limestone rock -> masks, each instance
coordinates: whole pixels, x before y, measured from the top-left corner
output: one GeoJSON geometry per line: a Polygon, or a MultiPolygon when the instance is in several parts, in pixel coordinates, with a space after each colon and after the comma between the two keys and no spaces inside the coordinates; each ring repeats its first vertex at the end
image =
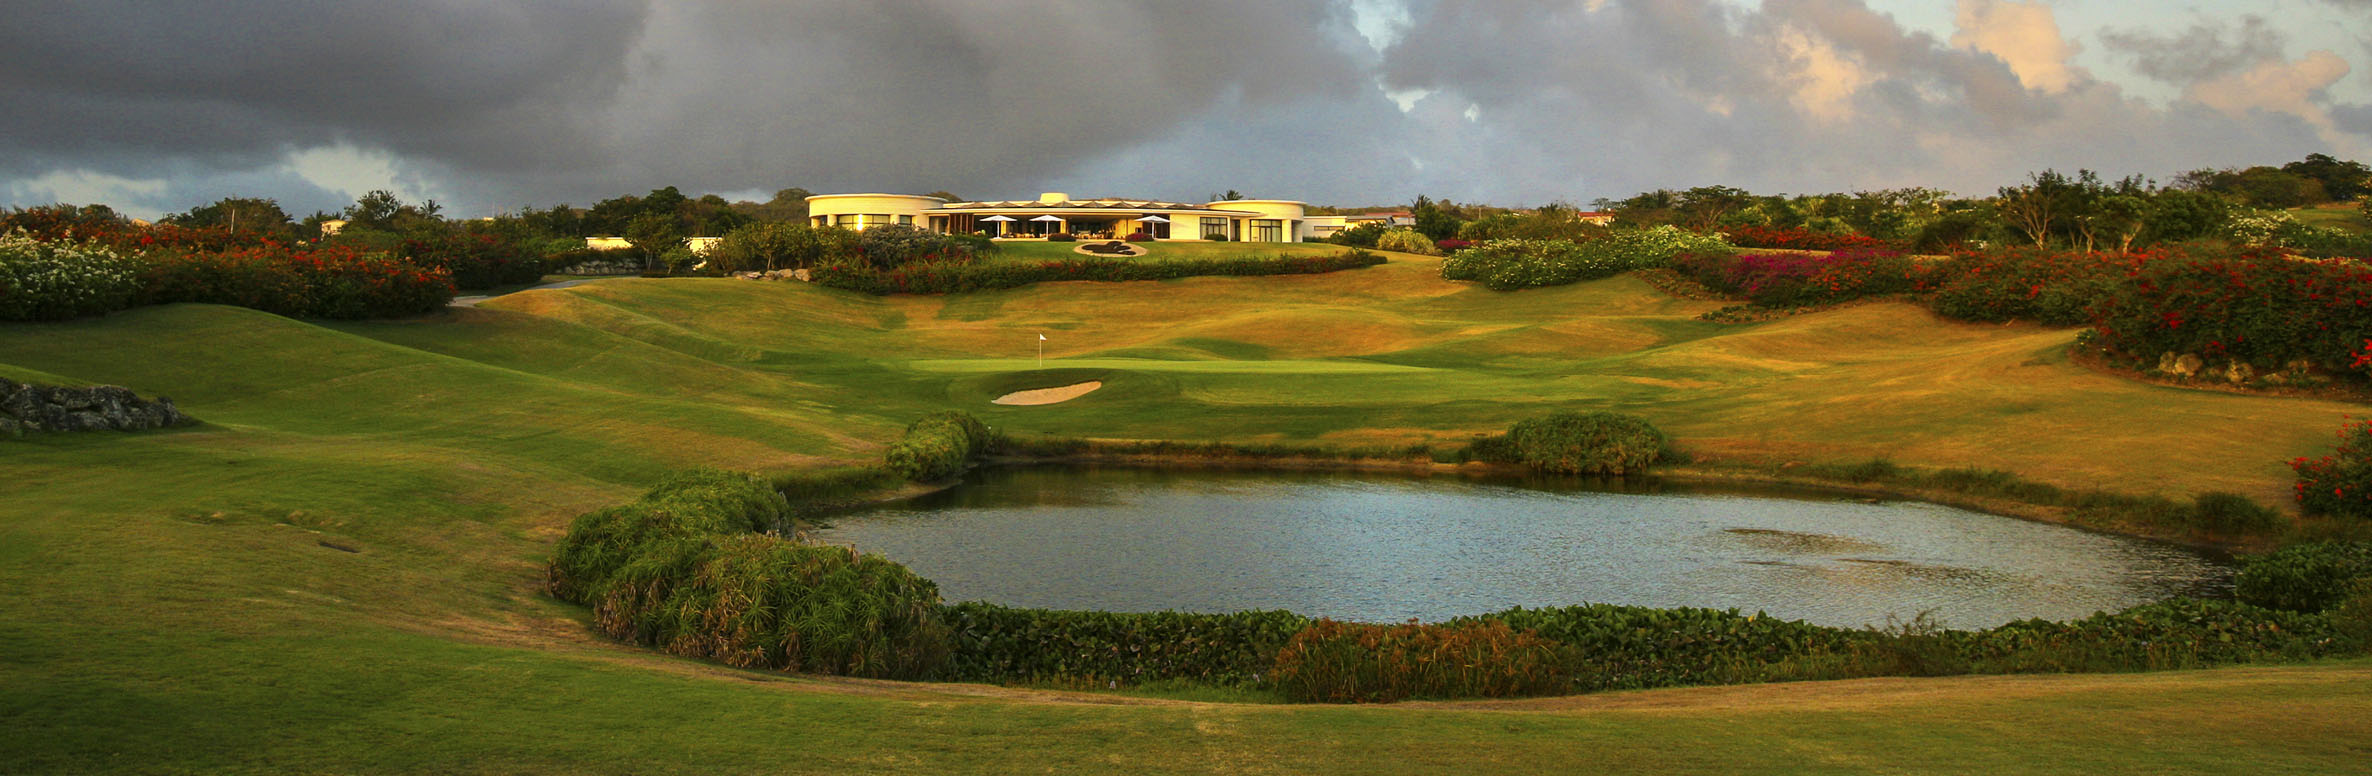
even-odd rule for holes
{"type": "Polygon", "coordinates": [[[2227,367],[2224,375],[2226,380],[2233,385],[2243,385],[2256,378],[2256,373],[2252,366],[2236,360],[2227,367]]]}
{"type": "Polygon", "coordinates": [[[134,392],[119,386],[73,388],[24,384],[0,377],[0,436],[17,437],[30,432],[66,432],[108,430],[128,431],[168,427],[191,422],[167,397],[152,401],[141,400],[134,392]]]}

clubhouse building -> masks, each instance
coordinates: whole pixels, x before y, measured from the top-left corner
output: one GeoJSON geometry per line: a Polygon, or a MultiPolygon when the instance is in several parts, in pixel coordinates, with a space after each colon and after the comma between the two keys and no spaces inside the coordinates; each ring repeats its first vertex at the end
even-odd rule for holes
{"type": "Polygon", "coordinates": [[[1301,242],[1323,235],[1325,225],[1339,229],[1340,216],[1316,218],[1333,224],[1315,224],[1305,213],[1306,203],[1288,200],[1228,200],[1198,204],[1115,198],[1074,200],[1064,193],[1043,193],[1034,200],[950,202],[939,197],[869,193],[865,194],[826,194],[807,197],[811,225],[859,230],[884,225],[907,225],[942,233],[980,234],[1001,239],[1044,239],[1045,235],[1063,233],[1086,239],[1118,239],[1140,231],[1160,240],[1221,240],[1247,242],[1301,242]]]}

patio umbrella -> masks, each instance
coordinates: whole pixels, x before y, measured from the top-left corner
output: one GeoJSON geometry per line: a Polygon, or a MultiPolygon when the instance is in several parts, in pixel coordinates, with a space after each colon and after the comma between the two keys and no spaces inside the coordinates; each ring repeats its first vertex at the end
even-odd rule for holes
{"type": "Polygon", "coordinates": [[[1169,219],[1158,215],[1149,215],[1135,219],[1136,221],[1148,223],[1170,223],[1169,219]]]}
{"type": "Polygon", "coordinates": [[[1042,215],[1029,220],[1035,222],[1059,222],[1063,220],[1059,217],[1051,215],[1042,215]]]}
{"type": "MultiPolygon", "coordinates": [[[[981,222],[1011,222],[1016,221],[1016,219],[1003,215],[994,215],[978,219],[981,222]]],[[[1005,234],[1005,229],[1001,226],[996,229],[998,234],[1005,234]]]]}

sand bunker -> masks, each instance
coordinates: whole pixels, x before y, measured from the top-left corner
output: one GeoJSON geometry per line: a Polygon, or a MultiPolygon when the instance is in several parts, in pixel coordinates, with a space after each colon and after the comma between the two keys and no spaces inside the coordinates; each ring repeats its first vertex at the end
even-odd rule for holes
{"type": "Polygon", "coordinates": [[[993,400],[992,403],[1000,405],[1041,405],[1057,403],[1076,398],[1098,389],[1103,385],[1100,381],[1090,381],[1066,386],[1028,390],[1010,393],[993,400]]]}

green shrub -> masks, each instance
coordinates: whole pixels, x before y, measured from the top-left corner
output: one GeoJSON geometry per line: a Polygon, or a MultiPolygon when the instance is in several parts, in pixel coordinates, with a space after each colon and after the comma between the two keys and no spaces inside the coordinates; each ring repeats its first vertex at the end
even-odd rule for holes
{"type": "Polygon", "coordinates": [[[973,459],[988,448],[993,438],[986,426],[965,412],[947,411],[925,416],[909,425],[904,437],[889,447],[885,453],[885,464],[890,471],[916,482],[934,482],[948,479],[962,472],[973,459]]]}
{"type": "Polygon", "coordinates": [[[404,240],[396,250],[397,257],[416,266],[446,270],[458,289],[486,289],[508,284],[533,283],[543,275],[543,262],[538,256],[519,244],[493,235],[458,232],[426,233],[404,240]]]}
{"type": "Polygon", "coordinates": [[[1228,614],[1203,614],[1174,612],[1132,613],[1030,609],[969,602],[945,607],[943,616],[952,629],[955,647],[950,677],[960,681],[1108,683],[1128,684],[1168,680],[1184,680],[1223,685],[1257,684],[1271,667],[1278,649],[1306,625],[1307,619],[1285,611],[1253,611],[1228,614]]]}
{"type": "Polygon", "coordinates": [[[767,534],[712,537],[695,545],[675,545],[653,554],[659,573],[643,574],[631,562],[594,601],[596,622],[607,635],[686,656],[713,659],[738,667],[899,679],[929,678],[942,672],[949,655],[948,629],[940,617],[937,586],[879,555],[857,553],[853,548],[795,543],[767,534]]]}
{"type": "Polygon", "coordinates": [[[2318,612],[2331,608],[2344,599],[2357,581],[2372,576],[2372,542],[2309,542],[2294,545],[2248,560],[2235,580],[2235,597],[2240,601],[2269,608],[2305,612],[2318,612]]]}
{"type": "Polygon", "coordinates": [[[1374,247],[1381,250],[1393,251],[1425,255],[1440,255],[1441,251],[1436,246],[1433,240],[1412,229],[1400,228],[1385,231],[1376,239],[1374,247]]]}
{"type": "Polygon", "coordinates": [[[857,233],[834,227],[815,227],[795,222],[752,222],[727,232],[711,249],[708,255],[711,268],[723,272],[754,271],[811,268],[828,262],[846,260],[855,255],[858,242],[857,233]]]}
{"type": "Polygon", "coordinates": [[[2339,635],[2352,643],[2355,650],[2359,652],[2372,651],[2372,577],[2359,578],[2349,589],[2347,596],[2332,609],[2329,615],[2334,629],[2339,635]]]}
{"type": "Polygon", "coordinates": [[[789,504],[768,484],[748,475],[711,469],[694,469],[669,474],[637,501],[604,508],[578,517],[557,546],[549,566],[548,585],[554,596],[577,603],[591,603],[591,596],[608,584],[610,577],[652,545],[701,541],[706,537],[776,529],[790,518],[789,504]]]}
{"type": "MultiPolygon", "coordinates": [[[[2338,516],[2359,519],[2372,519],[2372,419],[2349,422],[2339,433],[2340,441],[2332,454],[2316,459],[2301,457],[2292,461],[2291,465],[2297,476],[2294,487],[2297,500],[2307,513],[2338,516]]],[[[2366,345],[2372,348],[2372,339],[2366,345]]]]}
{"type": "Polygon", "coordinates": [[[139,264],[98,243],[40,242],[19,231],[0,236],[0,320],[20,321],[61,320],[102,314],[132,307],[141,287],[139,264]]]}
{"type": "Polygon", "coordinates": [[[1051,233],[1045,237],[1046,241],[1051,242],[1075,242],[1077,238],[1069,233],[1051,233]]]}
{"type": "Polygon", "coordinates": [[[1381,236],[1392,228],[1381,221],[1365,221],[1344,229],[1327,238],[1327,242],[1348,247],[1367,249],[1378,248],[1381,236]]]}
{"type": "Polygon", "coordinates": [[[2273,660],[2293,660],[2340,654],[2346,649],[2326,616],[2270,609],[2244,602],[2190,599],[2172,599],[2063,623],[2037,619],[2014,622],[1983,631],[1945,632],[1972,669],[1983,673],[2158,670],[2195,668],[2273,660]]]}
{"type": "Polygon", "coordinates": [[[970,242],[909,225],[876,226],[856,233],[854,252],[850,257],[858,263],[878,269],[891,269],[917,263],[964,263],[973,260],[970,242]]]}
{"type": "Polygon", "coordinates": [[[1502,621],[1475,621],[1436,625],[1417,624],[1383,625],[1338,622],[1320,619],[1296,634],[1275,656],[1274,683],[1289,699],[1305,702],[1391,702],[1413,697],[1506,697],[1555,693],[1567,688],[1557,644],[1532,632],[1515,630],[1502,621]]]}
{"type": "Polygon", "coordinates": [[[1514,425],[1506,436],[1505,447],[1488,446],[1477,460],[1493,460],[1512,448],[1514,461],[1540,471],[1575,474],[1608,474],[1625,475],[1642,473],[1665,456],[1670,439],[1642,418],[1609,412],[1564,412],[1545,417],[1523,420],[1514,425]]]}
{"type": "Polygon", "coordinates": [[[1598,604],[1532,609],[1520,608],[1464,620],[1491,620],[1563,644],[1570,666],[1566,672],[1573,691],[1644,688],[1753,681],[1772,677],[1776,668],[1812,657],[1843,654],[1876,636],[1867,632],[1813,625],[1759,614],[1743,615],[1734,610],[1691,608],[1664,609],[1598,604]]]}
{"type": "Polygon", "coordinates": [[[2196,495],[2191,511],[2195,522],[2199,527],[2220,533],[2235,534],[2261,534],[2274,532],[2288,526],[2289,522],[2282,514],[2243,495],[2226,492],[2206,492],[2196,495]]]}

